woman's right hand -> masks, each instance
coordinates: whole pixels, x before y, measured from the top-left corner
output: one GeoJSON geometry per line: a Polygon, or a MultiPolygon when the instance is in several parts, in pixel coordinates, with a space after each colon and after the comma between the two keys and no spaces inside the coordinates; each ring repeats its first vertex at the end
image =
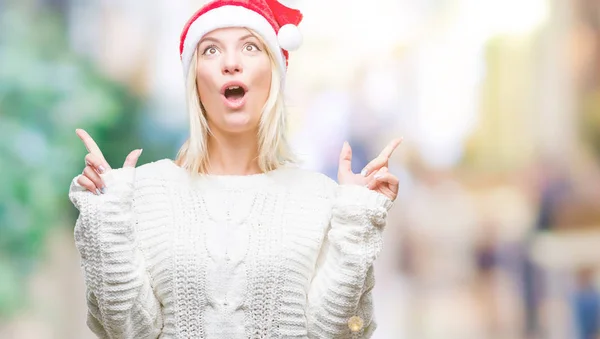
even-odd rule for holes
{"type": "MultiPolygon", "coordinates": [[[[81,175],[77,178],[77,183],[91,192],[97,195],[104,194],[105,185],[100,175],[109,171],[112,170],[96,143],[86,131],[82,129],[76,129],[76,133],[83,142],[89,153],[85,157],[85,161],[86,165],[81,175]]],[[[138,160],[143,150],[141,149],[130,152],[125,161],[123,167],[135,167],[138,160]]]]}

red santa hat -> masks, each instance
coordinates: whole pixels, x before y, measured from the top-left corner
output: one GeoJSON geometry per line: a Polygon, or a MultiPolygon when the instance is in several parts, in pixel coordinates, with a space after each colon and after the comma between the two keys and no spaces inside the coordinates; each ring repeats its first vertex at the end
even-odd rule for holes
{"type": "Polygon", "coordinates": [[[187,77],[190,65],[197,45],[204,35],[216,29],[231,27],[242,27],[250,29],[260,35],[273,53],[283,77],[287,69],[289,51],[293,51],[299,48],[302,42],[302,36],[297,26],[301,21],[303,17],[300,11],[287,7],[275,0],[213,0],[202,7],[189,19],[182,32],[180,42],[180,54],[185,78],[187,77]]]}

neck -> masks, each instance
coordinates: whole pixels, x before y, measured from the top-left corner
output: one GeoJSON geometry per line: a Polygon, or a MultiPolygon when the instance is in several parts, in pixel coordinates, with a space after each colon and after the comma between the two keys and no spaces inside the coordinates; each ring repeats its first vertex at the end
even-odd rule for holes
{"type": "Polygon", "coordinates": [[[248,175],[262,173],[258,164],[258,137],[256,133],[238,134],[230,135],[216,132],[209,136],[208,143],[208,151],[210,155],[210,163],[209,174],[220,175],[248,175]]]}

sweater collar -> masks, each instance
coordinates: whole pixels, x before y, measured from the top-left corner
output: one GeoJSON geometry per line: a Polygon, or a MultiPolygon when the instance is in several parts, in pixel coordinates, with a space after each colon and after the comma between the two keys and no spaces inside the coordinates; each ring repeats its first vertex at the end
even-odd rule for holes
{"type": "Polygon", "coordinates": [[[179,166],[171,159],[163,159],[167,162],[179,172],[185,174],[185,177],[189,179],[192,185],[207,188],[213,188],[239,190],[272,186],[276,181],[277,177],[281,175],[285,170],[291,168],[288,166],[283,166],[275,170],[272,170],[264,173],[245,175],[216,175],[212,174],[194,175],[179,166]]]}

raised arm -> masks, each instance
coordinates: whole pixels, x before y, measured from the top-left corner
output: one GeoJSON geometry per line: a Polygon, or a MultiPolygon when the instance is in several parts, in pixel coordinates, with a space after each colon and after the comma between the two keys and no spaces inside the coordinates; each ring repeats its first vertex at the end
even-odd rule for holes
{"type": "Polygon", "coordinates": [[[329,230],[320,252],[316,270],[310,286],[308,299],[309,337],[314,338],[369,338],[377,326],[373,318],[373,308],[371,291],[375,283],[373,271],[373,264],[383,246],[382,235],[387,212],[393,203],[387,197],[359,186],[340,186],[338,197],[334,206],[329,230]]]}
{"type": "Polygon", "coordinates": [[[92,156],[86,156],[87,166],[83,174],[73,178],[68,196],[80,213],[77,220],[74,231],[76,246],[79,252],[87,290],[88,316],[88,325],[95,334],[102,338],[157,338],[161,331],[163,322],[160,303],[154,295],[151,278],[147,271],[143,255],[136,243],[135,228],[136,217],[133,208],[133,201],[135,186],[135,164],[140,153],[135,150],[127,159],[123,168],[112,170],[105,161],[98,148],[88,135],[78,132],[92,156]],[[96,189],[100,185],[105,186],[104,192],[97,193],[96,189]],[[98,176],[88,175],[91,168],[98,176]],[[102,164],[104,171],[98,169],[102,164]],[[90,182],[95,184],[90,188],[90,182]]]}
{"type": "Polygon", "coordinates": [[[330,225],[320,252],[315,272],[309,289],[308,308],[309,336],[313,338],[370,338],[376,326],[373,316],[372,290],[375,284],[373,264],[383,246],[383,231],[388,213],[398,193],[398,179],[388,172],[388,159],[402,140],[398,139],[391,142],[376,159],[371,162],[360,175],[351,172],[352,153],[349,145],[345,143],[341,153],[338,175],[339,184],[334,200],[330,225]]]}

